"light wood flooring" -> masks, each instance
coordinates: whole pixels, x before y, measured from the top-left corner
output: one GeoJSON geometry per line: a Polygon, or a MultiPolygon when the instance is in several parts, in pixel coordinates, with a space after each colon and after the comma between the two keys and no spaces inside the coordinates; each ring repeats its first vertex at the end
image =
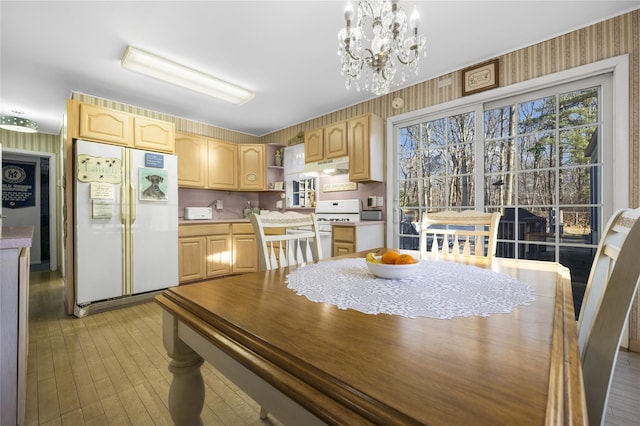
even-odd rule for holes
{"type": "MultiPolygon", "coordinates": [[[[63,308],[63,283],[56,273],[35,272],[31,274],[30,299],[29,347],[26,412],[26,425],[172,425],[167,405],[171,375],[167,368],[169,359],[162,344],[161,331],[161,309],[152,302],[91,315],[81,319],[67,316],[63,308]]],[[[259,406],[206,362],[202,368],[205,384],[205,405],[202,415],[204,425],[267,425],[282,424],[270,415],[266,422],[259,419],[259,406]]],[[[620,352],[606,418],[606,425],[640,425],[640,353],[620,352]]]]}

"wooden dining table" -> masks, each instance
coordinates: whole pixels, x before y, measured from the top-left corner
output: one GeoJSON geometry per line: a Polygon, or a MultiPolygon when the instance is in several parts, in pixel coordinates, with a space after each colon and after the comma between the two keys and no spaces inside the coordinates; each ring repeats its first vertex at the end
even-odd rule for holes
{"type": "MultiPolygon", "coordinates": [[[[499,258],[456,257],[431,259],[440,262],[461,262],[504,273],[533,287],[535,300],[528,305],[516,306],[511,313],[441,319],[382,314],[373,315],[312,301],[287,288],[287,275],[307,264],[262,272],[232,276],[169,289],[155,299],[163,309],[163,332],[164,344],[171,358],[169,369],[174,374],[169,397],[169,407],[174,422],[179,425],[198,424],[204,401],[204,387],[200,367],[205,359],[284,424],[299,425],[325,424],[346,425],[587,425],[587,418],[569,270],[559,263],[499,258]]],[[[366,252],[341,257],[364,257],[366,252]]]]}

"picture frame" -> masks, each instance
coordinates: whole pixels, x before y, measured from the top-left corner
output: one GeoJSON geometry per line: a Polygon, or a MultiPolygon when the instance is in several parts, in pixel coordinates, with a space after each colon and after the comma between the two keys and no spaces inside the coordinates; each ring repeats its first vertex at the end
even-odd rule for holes
{"type": "Polygon", "coordinates": [[[463,69],[461,74],[462,80],[462,96],[465,96],[477,93],[494,88],[499,87],[499,59],[494,59],[489,61],[488,61],[463,69]]]}
{"type": "Polygon", "coordinates": [[[274,183],[274,190],[283,190],[284,188],[284,182],[282,181],[277,181],[275,182],[274,183]]]}

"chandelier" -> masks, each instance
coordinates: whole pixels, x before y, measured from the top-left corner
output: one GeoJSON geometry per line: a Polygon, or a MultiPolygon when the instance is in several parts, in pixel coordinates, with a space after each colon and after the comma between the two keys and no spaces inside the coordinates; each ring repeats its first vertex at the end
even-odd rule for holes
{"type": "Polygon", "coordinates": [[[356,25],[352,27],[354,16],[354,6],[349,0],[345,8],[346,28],[341,29],[338,34],[340,55],[342,64],[341,74],[346,77],[345,87],[349,90],[353,84],[358,92],[363,88],[377,95],[383,95],[389,92],[391,86],[398,86],[405,83],[409,71],[417,75],[419,70],[418,65],[420,53],[425,49],[426,37],[417,33],[420,19],[415,7],[409,20],[398,4],[399,0],[385,0],[377,1],[359,0],[356,25]],[[399,80],[395,81],[396,75],[399,70],[399,80]]]}

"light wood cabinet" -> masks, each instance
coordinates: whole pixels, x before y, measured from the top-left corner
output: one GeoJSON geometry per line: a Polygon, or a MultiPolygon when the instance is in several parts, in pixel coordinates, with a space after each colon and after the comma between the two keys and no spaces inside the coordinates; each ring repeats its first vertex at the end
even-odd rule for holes
{"type": "Polygon", "coordinates": [[[234,223],[232,226],[232,237],[233,241],[232,258],[232,273],[238,273],[258,272],[258,253],[256,239],[253,227],[250,223],[234,223]]]}
{"type": "Polygon", "coordinates": [[[320,161],[324,159],[324,128],[319,128],[321,129],[317,129],[305,132],[304,139],[305,158],[305,162],[315,162],[320,161]]]}
{"type": "Polygon", "coordinates": [[[207,239],[206,267],[207,271],[207,278],[221,276],[230,274],[232,272],[231,263],[232,246],[231,241],[231,236],[228,234],[228,226],[225,226],[227,232],[224,234],[208,236],[207,239]]]}
{"type": "Polygon", "coordinates": [[[372,114],[362,115],[348,121],[349,165],[349,180],[356,182],[366,182],[371,181],[384,182],[384,124],[382,118],[372,114]]]}
{"type": "Polygon", "coordinates": [[[146,117],[138,116],[134,116],[134,131],[133,146],[140,149],[170,153],[175,153],[175,125],[172,123],[146,117]]]}
{"type": "Polygon", "coordinates": [[[374,248],[384,247],[384,222],[352,226],[343,226],[335,225],[332,227],[333,249],[333,256],[343,255],[374,248]]]}
{"type": "Polygon", "coordinates": [[[261,144],[238,144],[239,158],[239,190],[258,191],[262,191],[267,189],[265,184],[266,178],[265,149],[265,145],[261,144]]]}
{"type": "Polygon", "coordinates": [[[107,142],[127,146],[133,141],[133,116],[130,114],[89,104],[80,104],[80,120],[79,137],[85,139],[107,142]]]}
{"type": "Polygon", "coordinates": [[[206,275],[206,239],[202,236],[194,237],[179,237],[178,241],[179,247],[178,251],[179,259],[179,283],[201,280],[205,279],[206,275]]]}
{"type": "Polygon", "coordinates": [[[256,240],[252,225],[248,223],[215,223],[199,224],[179,225],[179,280],[180,284],[239,273],[254,272],[258,270],[258,262],[256,240]]]}
{"type": "Polygon", "coordinates": [[[324,158],[329,159],[343,157],[348,155],[348,149],[347,120],[329,125],[324,128],[324,158]]]}
{"type": "Polygon", "coordinates": [[[366,114],[354,118],[334,123],[319,129],[312,130],[305,133],[305,163],[314,162],[347,156],[349,157],[349,180],[356,182],[384,182],[384,122],[381,118],[373,114],[366,114]]]}
{"type": "Polygon", "coordinates": [[[319,129],[312,130],[305,133],[305,162],[307,163],[348,156],[347,121],[342,121],[324,127],[319,129]]]}
{"type": "Polygon", "coordinates": [[[238,161],[238,144],[215,139],[208,139],[207,143],[208,175],[207,187],[213,189],[221,189],[234,190],[238,188],[238,171],[237,167],[238,161]]]}
{"type": "Polygon", "coordinates": [[[80,103],[79,108],[79,125],[78,136],[83,139],[120,145],[146,150],[170,153],[175,152],[175,125],[172,123],[89,104],[80,103]]]}
{"type": "Polygon", "coordinates": [[[207,142],[206,138],[188,134],[180,133],[176,133],[175,142],[175,147],[178,160],[178,185],[182,187],[205,188],[207,184],[207,142]]]}

